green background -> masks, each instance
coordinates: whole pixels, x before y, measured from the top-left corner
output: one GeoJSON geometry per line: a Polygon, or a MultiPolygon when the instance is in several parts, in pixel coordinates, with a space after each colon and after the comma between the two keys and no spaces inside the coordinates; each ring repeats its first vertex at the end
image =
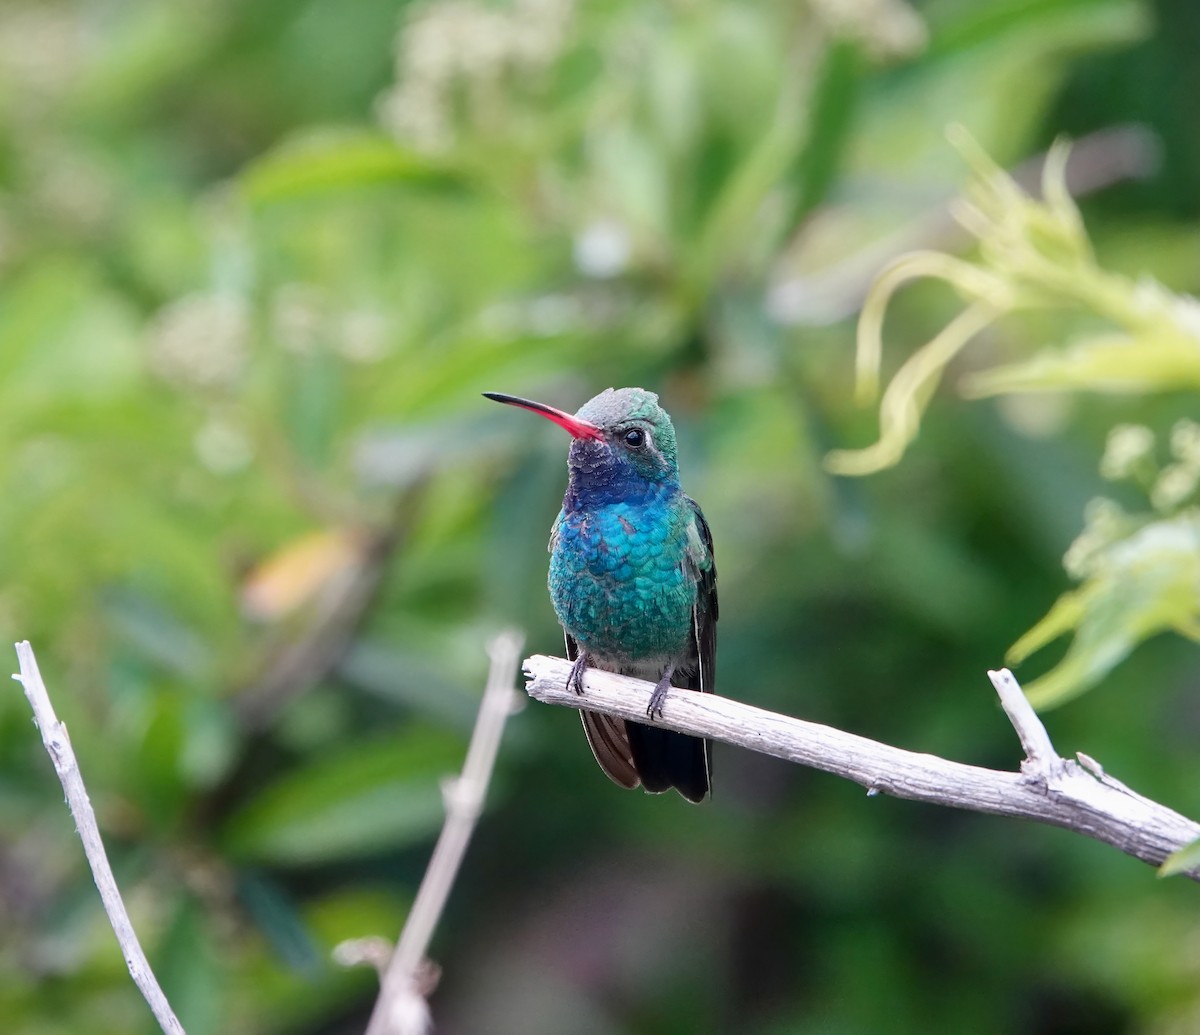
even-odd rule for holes
{"type": "MultiPolygon", "coordinates": [[[[853,481],[824,473],[826,451],[873,441],[878,417],[853,399],[854,319],[871,274],[905,248],[969,249],[941,213],[968,176],[944,129],[958,121],[1006,168],[1056,139],[1136,124],[1087,159],[1116,183],[1080,202],[1101,265],[1193,294],[1200,283],[1200,9],[1190,0],[900,0],[438,3],[38,1],[0,7],[0,642],[29,638],[73,738],[116,872],[156,969],[189,1034],[361,1032],[375,992],[374,976],[329,961],[339,940],[398,932],[441,822],[439,779],[460,766],[496,629],[516,623],[532,652],[557,653],[561,642],[545,589],[546,541],[563,485],[566,437],[546,423],[481,400],[483,389],[535,397],[571,411],[609,384],[656,389],[677,423],[683,483],[710,519],[720,574],[718,692],[918,751],[1011,770],[1021,753],[984,674],[1071,584],[1060,563],[1102,481],[1096,471],[1110,425],[1142,421],[1162,434],[1196,408],[1194,390],[1147,397],[1035,395],[968,403],[952,390],[960,373],[1062,341],[1096,322],[1086,311],[1005,320],[954,367],[906,458],[892,471],[853,481]]],[[[482,822],[430,952],[444,972],[431,1006],[443,1033],[1181,1033],[1200,1030],[1200,930],[1195,887],[1063,831],[874,797],[838,779],[718,745],[711,803],[623,793],[603,779],[572,714],[531,704],[509,722],[482,822]]],[[[16,683],[0,700],[0,1018],[20,1035],[153,1031],[107,927],[53,774],[16,683]]],[[[1060,752],[1086,751],[1141,793],[1198,815],[1196,648],[1161,636],[1046,721],[1060,752]]],[[[923,285],[900,294],[886,325],[885,370],[939,329],[957,305],[948,288],[923,285]]],[[[1019,666],[1021,680],[1043,673],[1061,652],[1019,666]]]]}

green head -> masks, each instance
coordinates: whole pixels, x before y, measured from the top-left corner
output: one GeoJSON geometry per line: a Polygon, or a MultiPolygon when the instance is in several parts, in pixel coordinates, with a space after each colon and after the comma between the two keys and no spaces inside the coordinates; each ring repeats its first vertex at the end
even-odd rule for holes
{"type": "Polygon", "coordinates": [[[617,389],[610,388],[591,398],[574,416],[539,403],[497,393],[483,393],[490,399],[537,412],[565,428],[574,437],[568,458],[572,489],[581,495],[608,498],[641,497],[650,486],[678,486],[677,448],[674,430],[669,416],[659,404],[657,394],[635,387],[617,389]]]}
{"type": "Polygon", "coordinates": [[[609,388],[591,399],[577,411],[576,417],[585,420],[603,430],[614,448],[624,452],[635,469],[644,477],[657,480],[665,476],[677,476],[677,445],[671,418],[660,405],[656,394],[637,387],[618,389],[609,388]]]}

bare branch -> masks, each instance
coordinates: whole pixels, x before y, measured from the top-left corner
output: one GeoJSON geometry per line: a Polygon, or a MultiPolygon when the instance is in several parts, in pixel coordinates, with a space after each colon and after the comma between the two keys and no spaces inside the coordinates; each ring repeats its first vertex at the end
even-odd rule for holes
{"type": "Polygon", "coordinates": [[[1000,699],[1001,704],[1019,738],[1027,759],[1022,764],[1022,771],[1045,779],[1056,772],[1061,761],[1044,726],[1008,668],[995,671],[990,669],[987,674],[1000,699]]]}
{"type": "Polygon", "coordinates": [[[497,636],[490,646],[491,667],[461,776],[448,780],[443,789],[447,818],[396,948],[382,976],[382,988],[367,1029],[367,1035],[423,1035],[429,1028],[428,1010],[424,1001],[431,983],[430,970],[425,964],[425,953],[455,879],[483,804],[506,719],[520,702],[513,688],[523,638],[514,631],[497,636]]]}
{"type": "MultiPolygon", "coordinates": [[[[1018,817],[1061,827],[1103,842],[1157,867],[1170,853],[1200,837],[1200,824],[1140,795],[1112,777],[1090,758],[1074,761],[1059,757],[1012,675],[1004,670],[992,674],[998,693],[1028,755],[1021,772],[996,771],[896,748],[830,727],[773,713],[716,695],[674,691],[668,696],[663,719],[649,724],[719,740],[835,774],[865,786],[870,792],[996,815],[1018,817]]],[[[524,661],[529,696],[546,703],[587,709],[646,723],[646,703],[654,684],[589,668],[582,697],[566,687],[570,661],[536,654],[524,661]]],[[[1200,869],[1186,873],[1192,880],[1200,880],[1200,869]]]]}
{"type": "Polygon", "coordinates": [[[154,975],[143,951],[125,907],[107,858],[95,817],[65,725],[56,716],[41,676],[30,642],[24,641],[15,644],[21,671],[14,679],[22,683],[44,742],[66,794],[66,798],[104,907],[117,938],[132,978],[149,1005],[162,1031],[168,1035],[184,1035],[184,1031],[154,975]]]}

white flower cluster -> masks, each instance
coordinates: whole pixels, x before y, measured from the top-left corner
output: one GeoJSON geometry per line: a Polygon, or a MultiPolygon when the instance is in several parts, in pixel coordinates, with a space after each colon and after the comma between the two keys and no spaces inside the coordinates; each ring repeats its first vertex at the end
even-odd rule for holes
{"type": "Polygon", "coordinates": [[[84,16],[72,5],[28,2],[6,4],[0,11],[0,82],[14,89],[10,99],[17,102],[16,114],[27,122],[42,117],[46,100],[57,100],[79,77],[88,57],[88,45],[92,37],[84,16]]]}
{"type": "Polygon", "coordinates": [[[26,151],[32,181],[30,194],[40,208],[53,219],[76,230],[91,232],[101,227],[110,216],[116,204],[116,189],[110,173],[97,158],[82,148],[70,146],[62,141],[45,140],[26,151]]]}
{"type": "Polygon", "coordinates": [[[230,386],[241,375],[247,359],[250,331],[250,318],[247,305],[241,297],[226,292],[194,294],[180,298],[161,309],[149,326],[149,362],[152,370],[165,381],[179,388],[205,388],[230,386]]]}
{"type": "Polygon", "coordinates": [[[1133,521],[1115,501],[1101,497],[1090,501],[1085,510],[1085,527],[1068,548],[1063,559],[1064,568],[1073,579],[1081,580],[1093,573],[1105,554],[1113,544],[1125,537],[1134,525],[1133,521]]]}
{"type": "Polygon", "coordinates": [[[254,457],[254,448],[243,428],[237,423],[217,415],[210,415],[209,419],[199,428],[193,439],[193,447],[197,456],[203,465],[216,474],[227,475],[238,473],[247,467],[254,457]]]}
{"type": "Polygon", "coordinates": [[[379,309],[366,307],[338,310],[318,287],[302,283],[285,283],[275,291],[270,304],[270,328],[273,339],[288,351],[300,355],[311,354],[322,348],[330,348],[348,362],[363,364],[378,362],[389,354],[394,331],[387,315],[379,309]]]}
{"type": "Polygon", "coordinates": [[[1154,435],[1150,428],[1142,425],[1122,424],[1114,427],[1109,432],[1104,453],[1100,463],[1100,473],[1106,480],[1117,481],[1131,477],[1139,466],[1148,461],[1152,464],[1155,441],[1154,435]]]}
{"type": "Polygon", "coordinates": [[[530,76],[548,68],[563,52],[574,8],[574,0],[517,0],[504,10],[478,0],[438,0],[412,9],[396,42],[396,83],[381,99],[381,120],[399,140],[422,150],[436,152],[453,144],[455,100],[461,95],[471,121],[484,126],[494,122],[503,105],[503,87],[508,76],[530,76]]]}
{"type": "Polygon", "coordinates": [[[285,283],[274,292],[270,302],[269,319],[272,338],[287,351],[300,355],[312,353],[317,349],[323,330],[326,302],[319,288],[303,283],[285,283]]]}
{"type": "Polygon", "coordinates": [[[1172,316],[1179,327],[1196,339],[1200,344],[1200,300],[1186,295],[1179,295],[1172,298],[1172,316]]]}
{"type": "Polygon", "coordinates": [[[834,35],[855,39],[874,57],[884,59],[909,57],[918,53],[927,45],[928,35],[924,22],[905,0],[809,0],[813,11],[834,35]]]}
{"type": "Polygon", "coordinates": [[[1160,534],[1161,529],[1184,529],[1189,536],[1195,536],[1195,510],[1183,510],[1200,487],[1200,423],[1190,419],[1181,419],[1173,426],[1169,441],[1172,461],[1159,470],[1154,456],[1155,436],[1150,428],[1140,425],[1120,424],[1110,431],[1100,469],[1102,475],[1109,480],[1136,479],[1149,487],[1150,503],[1163,517],[1127,513],[1113,500],[1102,498],[1092,499],[1085,512],[1085,527],[1064,555],[1064,567],[1073,578],[1080,580],[1096,574],[1105,566],[1121,566],[1123,558],[1157,540],[1147,537],[1160,534]]]}
{"type": "Polygon", "coordinates": [[[1173,461],[1161,470],[1151,490],[1151,502],[1156,509],[1162,511],[1173,511],[1194,495],[1200,483],[1200,424],[1184,418],[1174,425],[1170,438],[1170,445],[1173,461]]]}
{"type": "Polygon", "coordinates": [[[573,243],[573,257],[577,268],[586,276],[598,279],[605,279],[617,276],[625,270],[629,264],[632,252],[631,234],[623,223],[614,219],[597,219],[585,226],[576,236],[573,243]]]}
{"type": "Polygon", "coordinates": [[[1172,453],[1179,461],[1200,467],[1200,423],[1189,419],[1182,419],[1176,423],[1172,429],[1170,440],[1170,448],[1172,453]]]}
{"type": "Polygon", "coordinates": [[[1100,466],[1101,476],[1114,481],[1137,477],[1150,484],[1149,494],[1152,507],[1161,512],[1173,512],[1192,497],[1200,486],[1200,423],[1189,419],[1181,419],[1172,428],[1169,443],[1172,461],[1159,470],[1154,457],[1155,437],[1150,429],[1141,425],[1120,424],[1110,431],[1100,466]]]}

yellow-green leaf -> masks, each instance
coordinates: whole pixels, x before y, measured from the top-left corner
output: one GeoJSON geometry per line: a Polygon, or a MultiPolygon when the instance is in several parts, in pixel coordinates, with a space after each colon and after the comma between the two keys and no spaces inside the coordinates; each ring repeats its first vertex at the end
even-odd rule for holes
{"type": "Polygon", "coordinates": [[[1006,653],[1006,661],[1011,665],[1018,664],[1030,655],[1075,628],[1085,615],[1087,595],[1084,591],[1071,591],[1060,596],[1047,614],[1017,640],[1006,653]]]}
{"type": "Polygon", "coordinates": [[[1058,705],[1095,685],[1141,641],[1169,629],[1192,636],[1200,619],[1200,511],[1192,510],[1148,524],[1100,549],[1089,563],[1089,574],[1080,589],[1061,597],[1049,613],[1010,649],[1009,660],[1016,662],[1072,629],[1076,634],[1062,661],[1043,676],[1026,684],[1026,694],[1036,708],[1058,705]]]}
{"type": "Polygon", "coordinates": [[[1200,868],[1200,838],[1171,853],[1158,868],[1158,876],[1163,877],[1171,876],[1191,871],[1200,868]]]}
{"type": "Polygon", "coordinates": [[[372,184],[392,182],[418,183],[430,186],[452,186],[463,182],[450,169],[430,159],[402,148],[384,135],[358,132],[329,132],[288,142],[250,165],[241,176],[242,186],[250,201],[265,203],[290,199],[328,190],[360,187],[372,184]]]}
{"type": "Polygon", "coordinates": [[[964,394],[977,398],[1022,391],[1063,390],[1085,390],[1115,392],[1137,392],[1200,386],[1200,341],[1165,327],[1133,335],[1115,333],[1096,336],[1061,350],[1045,351],[1025,362],[1001,366],[977,373],[965,379],[963,385],[964,394]]]}

